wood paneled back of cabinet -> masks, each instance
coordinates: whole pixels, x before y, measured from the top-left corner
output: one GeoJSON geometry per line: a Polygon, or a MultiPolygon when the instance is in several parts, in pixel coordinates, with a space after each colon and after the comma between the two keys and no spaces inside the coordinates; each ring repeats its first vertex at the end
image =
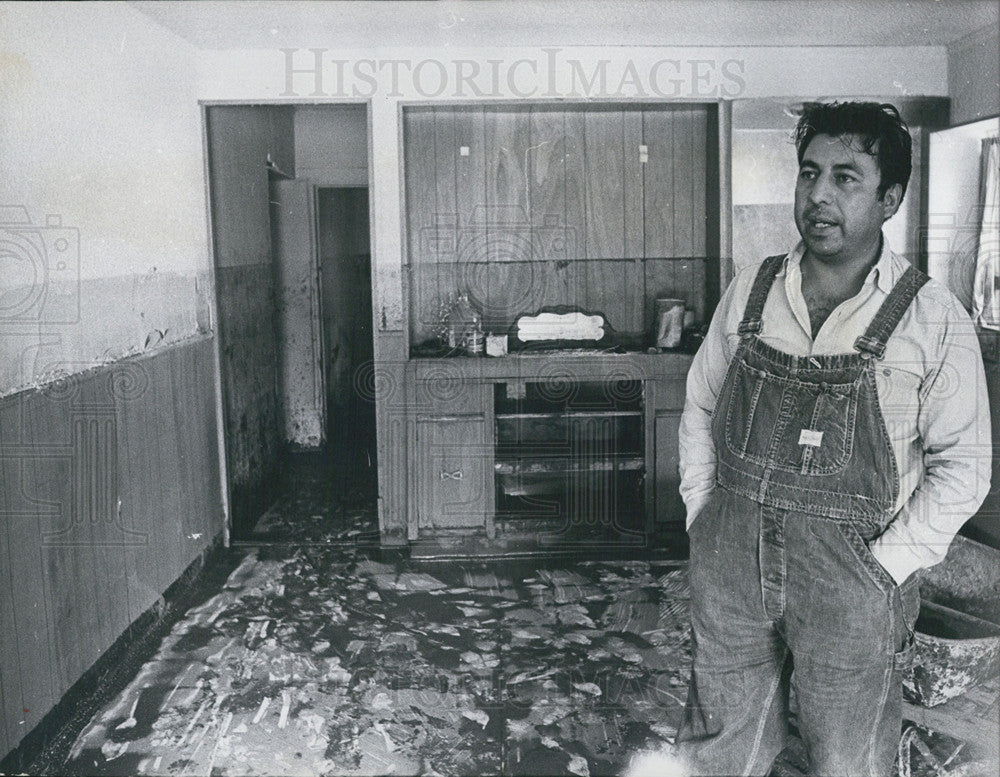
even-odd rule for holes
{"type": "Polygon", "coordinates": [[[706,314],[706,261],[718,256],[718,114],[715,104],[666,104],[405,106],[404,143],[411,344],[433,337],[441,304],[452,294],[466,293],[483,314],[485,327],[499,332],[520,314],[551,306],[565,305],[603,313],[618,332],[646,331],[655,296],[683,296],[701,318],[706,314]]]}

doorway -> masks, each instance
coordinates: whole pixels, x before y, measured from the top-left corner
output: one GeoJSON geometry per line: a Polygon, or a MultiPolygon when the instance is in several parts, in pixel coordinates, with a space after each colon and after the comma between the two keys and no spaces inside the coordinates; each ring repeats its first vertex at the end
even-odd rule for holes
{"type": "Polygon", "coordinates": [[[374,496],[376,465],[375,402],[364,377],[373,361],[372,296],[368,189],[361,187],[320,187],[317,198],[320,290],[324,347],[323,358],[326,392],[326,416],[325,431],[327,455],[335,476],[342,477],[348,490],[357,492],[354,497],[374,496]]]}
{"type": "MultiPolygon", "coordinates": [[[[209,185],[219,384],[217,388],[222,420],[231,539],[260,541],[260,525],[305,460],[331,500],[347,488],[376,503],[374,398],[354,390],[359,365],[371,364],[373,351],[371,258],[369,245],[368,176],[369,116],[365,104],[298,105],[284,104],[221,104],[204,106],[206,167],[209,185]]],[[[299,532],[288,532],[277,540],[298,541],[299,532]]]]}
{"type": "Polygon", "coordinates": [[[373,355],[368,196],[367,187],[322,187],[298,178],[272,182],[273,253],[276,272],[276,336],[278,356],[278,396],[283,422],[285,451],[281,491],[255,524],[248,538],[253,543],[292,545],[377,544],[377,490],[374,398],[366,393],[373,355]]]}

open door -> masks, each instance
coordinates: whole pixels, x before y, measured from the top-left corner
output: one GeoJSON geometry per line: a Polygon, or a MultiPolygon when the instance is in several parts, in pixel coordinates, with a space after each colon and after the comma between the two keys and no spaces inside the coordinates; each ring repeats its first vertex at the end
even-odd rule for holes
{"type": "Polygon", "coordinates": [[[271,179],[272,248],[275,255],[279,368],[279,400],[283,410],[285,439],[293,449],[317,449],[324,445],[326,436],[326,407],[323,364],[323,333],[320,296],[315,187],[310,181],[271,179]]]}
{"type": "MultiPolygon", "coordinates": [[[[996,246],[1000,241],[995,219],[987,215],[984,224],[986,158],[984,146],[1000,136],[1000,117],[994,117],[930,133],[927,234],[928,274],[948,286],[968,310],[973,311],[978,260],[983,227],[994,230],[986,245],[996,246]]],[[[995,547],[1000,547],[1000,408],[1000,331],[980,325],[978,337],[986,372],[989,410],[991,414],[993,462],[991,490],[979,511],[960,530],[962,534],[995,547]]]]}

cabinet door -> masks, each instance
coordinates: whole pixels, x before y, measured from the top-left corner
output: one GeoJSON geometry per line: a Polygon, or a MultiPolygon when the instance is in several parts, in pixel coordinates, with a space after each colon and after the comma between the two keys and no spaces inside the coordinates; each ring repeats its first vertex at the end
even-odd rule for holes
{"type": "Polygon", "coordinates": [[[487,481],[490,452],[487,448],[484,421],[479,418],[464,419],[422,419],[417,422],[418,456],[419,527],[421,531],[444,528],[465,528],[486,527],[486,495],[491,483],[487,481]]]}
{"type": "Polygon", "coordinates": [[[683,527],[685,516],[685,509],[679,493],[679,435],[680,411],[658,413],[655,420],[655,519],[658,524],[678,524],[683,527]]]}
{"type": "Polygon", "coordinates": [[[484,385],[473,381],[461,368],[463,360],[455,359],[458,364],[456,369],[448,369],[449,365],[436,366],[419,370],[419,376],[415,384],[415,400],[414,409],[418,415],[435,416],[477,416],[483,414],[485,404],[484,385]]]}
{"type": "Polygon", "coordinates": [[[602,313],[617,331],[634,333],[642,330],[642,265],[636,261],[622,261],[642,258],[643,254],[643,181],[641,160],[642,116],[641,111],[601,108],[583,111],[585,203],[584,257],[589,260],[578,272],[583,298],[578,304],[583,308],[602,313]]]}
{"type": "Polygon", "coordinates": [[[323,348],[320,303],[318,247],[316,237],[316,198],[313,184],[302,180],[280,180],[272,183],[270,189],[273,244],[277,259],[276,274],[278,298],[277,319],[279,340],[281,401],[285,419],[285,441],[303,448],[319,448],[325,441],[326,394],[322,364],[323,348]]]}
{"type": "Polygon", "coordinates": [[[646,257],[696,257],[705,255],[707,206],[706,193],[708,163],[707,124],[708,112],[704,106],[673,107],[667,108],[649,108],[643,112],[643,142],[647,150],[648,158],[644,165],[644,241],[646,257]]]}

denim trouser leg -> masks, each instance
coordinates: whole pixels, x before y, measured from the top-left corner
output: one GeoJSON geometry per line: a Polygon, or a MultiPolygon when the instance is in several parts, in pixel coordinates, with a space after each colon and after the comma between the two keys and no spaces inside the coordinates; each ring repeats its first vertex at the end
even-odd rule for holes
{"type": "Polygon", "coordinates": [[[691,529],[691,575],[694,663],[685,719],[678,736],[681,754],[697,775],[767,774],[772,760],[785,743],[789,672],[798,704],[797,724],[807,749],[812,774],[857,777],[889,774],[899,734],[901,713],[901,673],[905,664],[909,633],[918,605],[915,585],[897,589],[853,528],[822,518],[768,508],[718,489],[691,529]]]}
{"type": "Polygon", "coordinates": [[[785,520],[786,545],[798,549],[788,557],[787,582],[791,602],[786,612],[785,634],[794,656],[793,684],[799,708],[797,722],[809,756],[811,774],[826,777],[876,777],[890,774],[901,728],[902,700],[901,678],[911,651],[911,632],[919,607],[916,580],[899,589],[870,553],[856,529],[821,518],[792,513],[785,520]]]}
{"type": "Polygon", "coordinates": [[[761,506],[718,489],[691,528],[691,609],[694,662],[684,720],[678,735],[680,753],[694,775],[765,775],[786,740],[789,661],[787,648],[764,608],[758,561],[758,529],[761,506]]]}

